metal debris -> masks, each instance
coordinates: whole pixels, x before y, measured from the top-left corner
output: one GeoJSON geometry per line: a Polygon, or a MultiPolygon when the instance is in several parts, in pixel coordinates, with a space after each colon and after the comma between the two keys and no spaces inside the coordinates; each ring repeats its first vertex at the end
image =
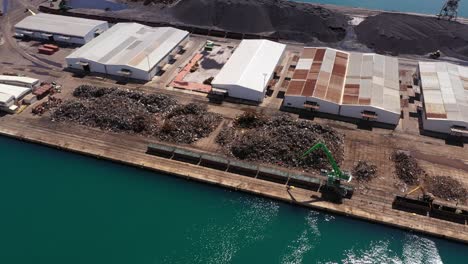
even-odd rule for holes
{"type": "Polygon", "coordinates": [[[217,142],[224,146],[225,150],[230,154],[240,159],[254,161],[263,162],[288,167],[298,167],[305,170],[314,169],[330,169],[326,156],[320,152],[316,152],[301,159],[301,155],[311,146],[318,142],[324,142],[333,154],[336,159],[339,163],[343,161],[344,151],[344,137],[334,129],[304,120],[297,120],[286,114],[271,118],[264,116],[260,117],[248,112],[238,117],[234,123],[233,132],[228,132],[227,127],[218,135],[217,142]]]}
{"type": "Polygon", "coordinates": [[[400,151],[395,151],[392,155],[392,160],[395,162],[396,176],[406,184],[413,185],[419,182],[419,177],[424,174],[424,170],[419,166],[415,158],[408,154],[404,152],[400,151]]]}
{"type": "Polygon", "coordinates": [[[369,181],[373,179],[377,176],[377,166],[369,162],[360,160],[356,165],[353,170],[353,175],[357,180],[362,182],[367,181],[369,181]]]}
{"type": "Polygon", "coordinates": [[[175,99],[166,95],[156,94],[148,94],[115,88],[106,88],[84,85],[75,89],[73,94],[76,98],[62,103],[52,114],[52,119],[61,122],[72,121],[86,126],[95,127],[109,131],[139,133],[146,135],[158,137],[159,139],[179,143],[191,143],[210,134],[222,120],[222,116],[207,111],[207,107],[196,104],[179,105],[175,99]]]}
{"type": "Polygon", "coordinates": [[[463,201],[467,200],[468,196],[468,191],[465,187],[460,181],[453,178],[449,176],[429,176],[425,178],[425,183],[427,190],[435,196],[444,199],[448,201],[463,201]]]}

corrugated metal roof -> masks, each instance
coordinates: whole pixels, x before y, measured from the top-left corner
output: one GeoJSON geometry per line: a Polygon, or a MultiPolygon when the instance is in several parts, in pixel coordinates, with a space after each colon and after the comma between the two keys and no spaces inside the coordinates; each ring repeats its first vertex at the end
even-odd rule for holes
{"type": "Polygon", "coordinates": [[[120,65],[147,71],[151,69],[163,59],[181,42],[189,35],[189,32],[169,27],[161,27],[155,28],[149,27],[136,23],[119,23],[71,54],[66,58],[71,58],[82,59],[108,65],[120,65]]]}
{"type": "Polygon", "coordinates": [[[424,106],[427,118],[440,119],[446,119],[450,120],[468,122],[468,68],[444,62],[419,62],[419,69],[424,98],[424,106]]]}
{"type": "Polygon", "coordinates": [[[369,105],[396,113],[400,113],[398,59],[374,54],[349,53],[329,48],[317,48],[305,47],[298,62],[291,81],[287,90],[286,95],[291,96],[301,96],[317,98],[339,104],[369,105]],[[308,75],[303,73],[308,70],[308,75]]]}
{"type": "Polygon", "coordinates": [[[267,84],[268,80],[270,80],[274,70],[282,56],[286,46],[282,44],[266,40],[243,40],[236,49],[222,69],[214,79],[212,82],[212,86],[221,85],[236,85],[257,91],[263,92],[267,84]]]}
{"type": "Polygon", "coordinates": [[[66,16],[55,15],[43,13],[38,13],[38,14],[26,17],[21,21],[15,25],[15,28],[27,30],[32,31],[37,31],[63,35],[70,36],[83,37],[91,31],[97,26],[108,23],[106,21],[94,20],[81,18],[66,16]]]}
{"type": "Polygon", "coordinates": [[[20,98],[31,91],[31,88],[17,86],[5,84],[0,84],[0,93],[2,93],[13,96],[16,99],[20,98]]]}
{"type": "Polygon", "coordinates": [[[20,76],[1,75],[0,75],[0,82],[13,82],[22,83],[30,85],[33,85],[39,81],[40,80],[28,77],[20,76]]]}
{"type": "Polygon", "coordinates": [[[12,101],[13,99],[14,101],[14,96],[0,92],[0,103],[5,104],[5,105],[12,101]]]}

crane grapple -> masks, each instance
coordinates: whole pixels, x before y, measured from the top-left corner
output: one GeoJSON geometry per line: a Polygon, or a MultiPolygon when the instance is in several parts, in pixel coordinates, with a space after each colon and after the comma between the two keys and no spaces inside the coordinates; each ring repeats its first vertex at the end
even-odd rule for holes
{"type": "Polygon", "coordinates": [[[322,170],[322,173],[327,177],[327,181],[326,185],[321,188],[320,191],[323,199],[336,203],[342,203],[343,198],[348,197],[352,191],[341,184],[342,179],[348,182],[352,181],[352,177],[351,173],[342,171],[331,153],[324,143],[317,143],[305,152],[301,157],[303,158],[308,155],[312,152],[319,149],[323,151],[325,154],[332,167],[332,171],[322,170]]]}

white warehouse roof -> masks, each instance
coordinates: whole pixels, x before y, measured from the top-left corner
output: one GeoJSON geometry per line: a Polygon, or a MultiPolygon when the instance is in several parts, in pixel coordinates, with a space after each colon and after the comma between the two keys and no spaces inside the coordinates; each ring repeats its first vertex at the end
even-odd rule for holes
{"type": "Polygon", "coordinates": [[[164,27],[154,28],[135,23],[118,23],[105,32],[71,54],[66,59],[81,59],[107,65],[119,65],[142,70],[149,71],[162,60],[180,43],[189,35],[189,32],[169,27],[164,27]]]}
{"type": "Polygon", "coordinates": [[[270,79],[284,51],[286,46],[282,44],[266,40],[243,40],[219,73],[212,82],[212,86],[223,85],[236,85],[260,92],[264,91],[266,84],[270,79]]]}
{"type": "Polygon", "coordinates": [[[419,69],[424,101],[424,107],[427,119],[444,119],[456,121],[468,122],[468,67],[460,66],[444,62],[419,62],[419,69]]]}
{"type": "Polygon", "coordinates": [[[0,93],[6,94],[12,96],[16,99],[19,99],[30,92],[31,90],[31,88],[15,86],[13,85],[4,84],[0,84],[0,93]]]}
{"type": "Polygon", "coordinates": [[[31,86],[31,87],[37,84],[39,81],[38,79],[30,78],[31,77],[18,76],[0,75],[0,83],[9,84],[16,84],[16,83],[24,85],[31,86]]]}
{"type": "Polygon", "coordinates": [[[43,13],[38,13],[38,14],[26,17],[21,21],[15,25],[15,28],[24,30],[45,32],[48,33],[58,34],[67,36],[84,37],[94,29],[98,26],[104,24],[108,22],[104,21],[88,19],[65,16],[55,15],[43,13]]]}

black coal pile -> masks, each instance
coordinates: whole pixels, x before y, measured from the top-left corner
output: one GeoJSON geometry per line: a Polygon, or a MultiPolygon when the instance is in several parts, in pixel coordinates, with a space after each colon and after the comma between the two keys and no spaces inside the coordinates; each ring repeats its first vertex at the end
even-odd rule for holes
{"type": "Polygon", "coordinates": [[[427,190],[435,196],[444,199],[448,201],[465,201],[468,197],[468,191],[461,182],[448,176],[431,176],[426,178],[425,183],[427,190]]]}
{"type": "Polygon", "coordinates": [[[359,181],[364,182],[369,181],[373,179],[377,176],[377,166],[369,162],[365,161],[359,161],[353,169],[353,176],[359,181]]]}
{"type": "Polygon", "coordinates": [[[160,138],[160,139],[179,143],[190,143],[207,136],[214,130],[221,120],[221,116],[207,111],[206,107],[195,104],[179,105],[176,100],[168,96],[159,94],[150,94],[113,88],[107,88],[88,86],[83,85],[75,89],[73,94],[76,98],[63,103],[54,110],[51,117],[54,121],[65,122],[69,121],[110,131],[139,133],[160,138]]]}
{"type": "Polygon", "coordinates": [[[427,17],[403,14],[383,13],[368,18],[358,25],[355,29],[359,41],[371,48],[380,53],[403,54],[416,54],[423,55],[440,49],[444,55],[458,57],[464,59],[468,59],[468,25],[452,21],[439,20],[434,17],[427,17]]]}
{"type": "Polygon", "coordinates": [[[392,156],[392,160],[394,161],[395,165],[396,174],[399,179],[405,183],[411,185],[415,184],[419,182],[419,177],[423,175],[424,171],[418,164],[415,158],[408,154],[400,151],[395,151],[392,156]]]}
{"type": "Polygon", "coordinates": [[[206,105],[191,104],[185,105],[179,105],[167,115],[165,120],[157,136],[162,140],[181,143],[191,143],[209,135],[218,126],[222,119],[222,117],[218,114],[208,112],[206,105]]]}
{"type": "Polygon", "coordinates": [[[244,160],[263,162],[288,167],[299,167],[305,170],[314,169],[330,169],[328,160],[324,153],[319,150],[303,158],[301,157],[303,153],[315,144],[321,142],[327,145],[338,163],[342,162],[344,157],[344,137],[334,129],[307,121],[294,119],[288,115],[281,115],[277,117],[270,118],[262,117],[261,123],[251,122],[244,123],[240,120],[250,120],[252,114],[248,112],[243,116],[238,117],[234,123],[234,134],[226,131],[222,131],[217,138],[218,143],[224,146],[227,152],[237,158],[244,160]]]}
{"type": "Polygon", "coordinates": [[[335,42],[343,39],[346,34],[347,18],[343,15],[322,7],[310,4],[298,3],[292,1],[282,0],[182,0],[175,5],[170,11],[176,19],[186,24],[208,27],[213,27],[229,31],[245,33],[276,33],[283,38],[291,39],[305,42],[310,41],[314,38],[327,42],[335,42]]]}
{"type": "Polygon", "coordinates": [[[182,0],[175,2],[168,0],[166,1],[152,1],[154,4],[132,8],[115,12],[103,12],[102,15],[130,19],[136,18],[149,22],[164,23],[183,26],[217,30],[238,33],[253,34],[291,40],[301,42],[311,42],[317,39],[324,42],[336,42],[344,39],[348,25],[348,17],[319,5],[285,0],[182,0]]]}

